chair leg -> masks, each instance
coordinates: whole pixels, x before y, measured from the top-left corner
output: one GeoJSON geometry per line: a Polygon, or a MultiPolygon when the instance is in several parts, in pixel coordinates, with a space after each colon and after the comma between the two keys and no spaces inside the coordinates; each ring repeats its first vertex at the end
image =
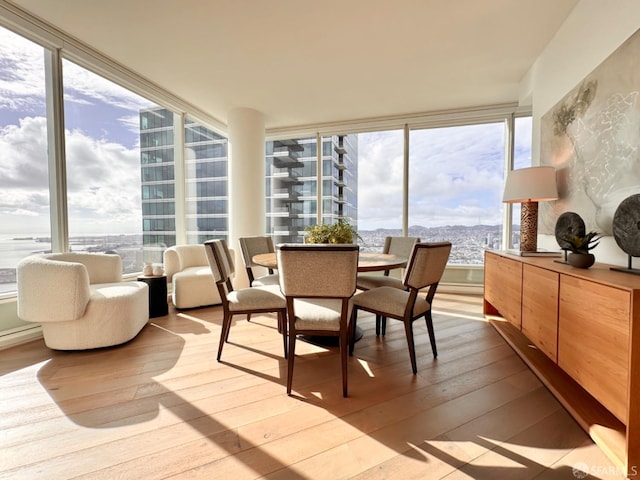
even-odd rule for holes
{"type": "Polygon", "coordinates": [[[292,388],[292,382],[293,372],[295,353],[295,343],[296,339],[295,328],[293,324],[289,322],[289,338],[288,361],[287,386],[287,394],[290,395],[292,388]]]}
{"type": "Polygon", "coordinates": [[[224,317],[220,334],[219,347],[217,357],[217,361],[220,361],[222,351],[224,344],[227,340],[228,336],[228,332],[231,321],[231,315],[225,315],[224,317]]]}
{"type": "Polygon", "coordinates": [[[247,322],[250,322],[251,320],[251,313],[247,313],[247,322]]]}
{"type": "Polygon", "coordinates": [[[357,319],[357,308],[353,308],[352,315],[349,327],[350,334],[349,335],[349,356],[353,355],[354,346],[355,342],[355,338],[357,319]]]}
{"type": "Polygon", "coordinates": [[[286,315],[282,312],[278,312],[278,317],[279,331],[282,335],[283,339],[284,355],[285,360],[288,358],[287,337],[287,332],[286,315]]]}
{"type": "Polygon", "coordinates": [[[428,331],[432,350],[434,358],[437,358],[437,352],[435,336],[431,311],[429,310],[425,315],[425,319],[427,326],[428,331]]]}
{"type": "Polygon", "coordinates": [[[381,317],[379,314],[376,314],[375,325],[375,330],[376,336],[378,336],[380,335],[381,317]]]}
{"type": "Polygon", "coordinates": [[[405,319],[404,321],[407,340],[410,357],[412,369],[414,376],[417,372],[416,358],[414,341],[412,327],[412,323],[410,319],[405,319]]]}
{"type": "Polygon", "coordinates": [[[384,336],[386,335],[387,317],[383,316],[381,318],[381,330],[382,336],[384,336]]]}
{"type": "Polygon", "coordinates": [[[228,321],[225,332],[225,342],[228,342],[229,335],[231,323],[232,321],[232,316],[233,315],[229,314],[228,321]]]}
{"type": "Polygon", "coordinates": [[[347,348],[347,331],[341,331],[339,337],[340,349],[342,372],[342,381],[343,397],[347,397],[348,393],[348,379],[347,348]]]}

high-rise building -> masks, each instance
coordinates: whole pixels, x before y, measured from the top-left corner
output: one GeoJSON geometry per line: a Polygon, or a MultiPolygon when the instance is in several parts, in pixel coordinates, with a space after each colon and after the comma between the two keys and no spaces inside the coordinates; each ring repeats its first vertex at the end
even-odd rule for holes
{"type": "MultiPolygon", "coordinates": [[[[176,244],[175,205],[174,114],[170,111],[162,108],[144,110],[140,112],[141,154],[143,237],[145,261],[162,262],[162,252],[168,247],[176,244]]],[[[185,155],[185,202],[187,243],[201,243],[208,239],[226,237],[228,233],[227,220],[228,215],[227,200],[227,139],[186,118],[184,135],[185,155]]]]}
{"type": "Polygon", "coordinates": [[[316,137],[270,141],[266,144],[266,196],[267,234],[273,236],[274,242],[302,242],[305,226],[317,224],[318,204],[318,189],[321,188],[322,214],[322,222],[328,224],[336,223],[340,219],[344,219],[357,228],[357,135],[336,135],[321,138],[321,171],[318,173],[318,158],[316,137]],[[318,174],[323,182],[318,186],[318,174]]]}
{"type": "MultiPolygon", "coordinates": [[[[266,234],[273,236],[275,242],[302,242],[305,226],[317,224],[318,200],[318,173],[321,177],[322,222],[331,224],[343,218],[357,228],[357,135],[337,135],[322,138],[321,172],[318,172],[317,138],[269,141],[266,146],[266,234]]],[[[143,237],[145,261],[162,262],[162,252],[168,247],[176,244],[176,234],[174,116],[171,111],[161,108],[140,111],[143,237]]],[[[185,152],[184,159],[186,231],[188,243],[201,243],[212,238],[228,238],[228,212],[227,167],[228,143],[226,138],[186,118],[184,137],[185,152]]]]}

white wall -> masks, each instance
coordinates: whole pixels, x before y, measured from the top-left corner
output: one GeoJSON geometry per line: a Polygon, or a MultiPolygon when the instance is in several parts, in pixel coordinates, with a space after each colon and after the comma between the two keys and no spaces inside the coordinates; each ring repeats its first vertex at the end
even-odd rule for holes
{"type": "MultiPolygon", "coordinates": [[[[530,98],[532,102],[533,120],[533,134],[532,161],[533,165],[540,165],[540,118],[572,89],[578,84],[640,27],[640,1],[636,0],[581,0],[540,56],[522,83],[522,98],[530,98]]],[[[597,261],[627,266],[627,256],[617,246],[613,237],[607,237],[595,251],[597,261]]],[[[539,248],[557,249],[557,244],[554,237],[542,235],[539,239],[539,248]]]]}

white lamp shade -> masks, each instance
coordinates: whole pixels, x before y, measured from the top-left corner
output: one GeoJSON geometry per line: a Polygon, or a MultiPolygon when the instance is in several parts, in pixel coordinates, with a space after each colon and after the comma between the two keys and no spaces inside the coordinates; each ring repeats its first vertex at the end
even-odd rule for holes
{"type": "Polygon", "coordinates": [[[508,173],[503,196],[503,202],[510,203],[518,203],[536,201],[550,201],[558,198],[555,167],[549,166],[538,166],[513,170],[508,173]]]}

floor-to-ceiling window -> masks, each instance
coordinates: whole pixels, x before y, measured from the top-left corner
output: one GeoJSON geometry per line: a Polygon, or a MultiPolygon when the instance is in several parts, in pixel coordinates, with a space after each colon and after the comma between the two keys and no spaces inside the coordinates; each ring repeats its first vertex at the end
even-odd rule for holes
{"type": "MultiPolygon", "coordinates": [[[[69,227],[69,244],[72,251],[116,252],[122,257],[124,274],[141,271],[143,263],[140,146],[141,142],[140,121],[140,110],[156,107],[152,102],[68,60],[64,60],[63,64],[68,223],[69,227]]],[[[158,182],[149,186],[149,195],[170,197],[173,186],[170,182],[158,182]]],[[[142,137],[158,146],[173,144],[172,130],[153,137],[142,137]]],[[[163,230],[171,230],[173,226],[167,225],[163,230]]]]}
{"type": "Polygon", "coordinates": [[[318,208],[317,201],[318,182],[317,161],[317,146],[315,137],[276,140],[266,142],[266,172],[265,185],[267,222],[266,223],[267,234],[272,236],[275,243],[288,242],[300,242],[306,226],[316,224],[318,208]]]}
{"type": "Polygon", "coordinates": [[[423,241],[433,241],[450,240],[453,245],[448,264],[469,265],[482,265],[485,248],[501,248],[503,208],[502,195],[504,178],[505,132],[505,122],[491,123],[411,130],[409,145],[409,199],[408,212],[409,234],[420,237],[423,241]]]}
{"type": "Polygon", "coordinates": [[[217,238],[228,238],[228,170],[227,166],[228,144],[227,138],[188,118],[185,121],[185,153],[184,157],[186,185],[186,219],[187,243],[202,243],[207,240],[217,238]]]}
{"type": "Polygon", "coordinates": [[[361,133],[357,134],[358,150],[358,180],[357,185],[358,204],[357,211],[358,231],[362,239],[360,248],[364,251],[382,251],[385,236],[402,236],[402,230],[404,169],[404,152],[403,129],[385,131],[361,133]]]}
{"type": "Polygon", "coordinates": [[[16,290],[16,266],[21,259],[33,253],[50,251],[51,247],[50,228],[50,208],[47,146],[47,125],[45,91],[45,50],[40,46],[20,36],[0,27],[0,296],[16,290]]]}
{"type": "Polygon", "coordinates": [[[168,247],[176,244],[175,191],[175,168],[174,113],[164,108],[146,108],[140,111],[140,154],[142,219],[144,262],[162,263],[164,250],[168,247]]]}

